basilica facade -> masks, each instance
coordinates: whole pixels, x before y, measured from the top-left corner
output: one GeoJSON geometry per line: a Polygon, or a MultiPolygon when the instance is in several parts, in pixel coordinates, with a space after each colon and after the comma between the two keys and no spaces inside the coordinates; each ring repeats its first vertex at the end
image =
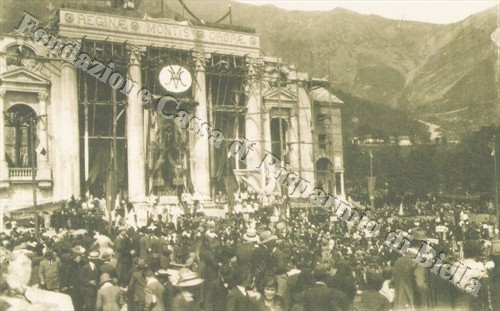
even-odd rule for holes
{"type": "Polygon", "coordinates": [[[144,204],[151,195],[173,197],[180,193],[189,193],[204,202],[212,202],[217,194],[243,191],[264,194],[282,194],[279,185],[273,186],[259,167],[268,153],[272,153],[288,171],[292,171],[315,186],[340,197],[344,196],[344,171],[342,142],[341,109],[343,102],[330,92],[331,84],[323,79],[315,79],[274,57],[267,56],[262,52],[258,35],[251,29],[225,27],[217,28],[168,19],[141,19],[68,9],[54,11],[49,33],[78,47],[78,52],[87,54],[94,63],[102,63],[109,71],[98,76],[62,58],[23,33],[14,32],[0,36],[0,109],[3,113],[0,123],[0,203],[5,211],[33,206],[33,188],[39,204],[88,195],[110,198],[118,194],[137,205],[144,204]],[[175,97],[183,109],[196,119],[197,131],[180,126],[176,120],[162,118],[158,112],[158,102],[166,95],[175,97]],[[246,140],[253,148],[244,161],[228,156],[232,142],[246,140]],[[117,72],[128,82],[123,84],[124,92],[102,81],[103,74],[112,77],[117,72]],[[211,144],[207,136],[200,134],[205,125],[219,131],[223,137],[217,145],[211,144]],[[135,93],[146,88],[151,94],[146,105],[135,93]]]}

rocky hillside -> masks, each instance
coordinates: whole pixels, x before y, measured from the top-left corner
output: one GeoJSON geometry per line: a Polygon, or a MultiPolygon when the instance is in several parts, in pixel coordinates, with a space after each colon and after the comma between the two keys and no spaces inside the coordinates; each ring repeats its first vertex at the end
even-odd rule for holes
{"type": "MultiPolygon", "coordinates": [[[[363,15],[343,9],[321,12],[286,11],[272,6],[254,6],[231,1],[233,24],[255,28],[261,37],[261,47],[266,54],[283,57],[284,62],[293,63],[299,70],[311,73],[319,78],[329,76],[339,90],[370,102],[376,102],[412,113],[416,118],[440,124],[448,136],[460,136],[464,131],[495,123],[498,119],[498,83],[495,79],[494,63],[497,59],[490,36],[497,26],[499,8],[495,7],[472,16],[461,22],[447,25],[391,20],[373,15],[363,15]]],[[[9,32],[20,19],[24,9],[45,16],[49,13],[49,1],[55,8],[63,5],[127,15],[160,17],[160,0],[141,0],[137,12],[103,8],[106,1],[94,0],[57,0],[51,1],[3,0],[0,21],[2,32],[9,32]]],[[[217,20],[227,12],[229,0],[212,1],[184,0],[189,10],[201,19],[209,22],[217,20]]],[[[178,0],[164,0],[164,17],[192,18],[178,0]]],[[[222,22],[229,23],[229,17],[222,22]]]]}

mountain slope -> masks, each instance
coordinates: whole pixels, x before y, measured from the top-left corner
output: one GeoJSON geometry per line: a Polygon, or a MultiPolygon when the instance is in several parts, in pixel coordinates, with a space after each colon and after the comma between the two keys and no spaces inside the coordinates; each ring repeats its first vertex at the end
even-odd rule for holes
{"type": "MultiPolygon", "coordinates": [[[[339,8],[325,12],[286,11],[272,6],[255,6],[231,1],[233,24],[255,28],[261,39],[261,47],[266,54],[281,57],[285,63],[293,63],[298,70],[308,72],[317,77],[328,76],[338,89],[369,102],[376,102],[411,112],[418,118],[436,123],[455,136],[482,125],[489,125],[498,121],[498,97],[494,66],[497,59],[490,36],[499,23],[499,5],[474,15],[461,22],[445,25],[391,20],[373,15],[363,15],[339,8]]],[[[142,0],[137,12],[105,8],[105,1],[93,0],[41,0],[37,1],[19,0],[3,0],[0,12],[0,29],[4,32],[10,32],[19,22],[24,10],[38,13],[42,19],[48,16],[50,2],[54,8],[63,5],[89,10],[140,17],[146,14],[155,17],[161,16],[160,0],[142,0]]],[[[228,11],[229,0],[212,1],[184,0],[188,8],[199,18],[209,22],[217,20],[228,11]]],[[[164,0],[164,17],[192,19],[178,0],[164,0]]],[[[229,23],[228,17],[222,23],[229,23]]]]}

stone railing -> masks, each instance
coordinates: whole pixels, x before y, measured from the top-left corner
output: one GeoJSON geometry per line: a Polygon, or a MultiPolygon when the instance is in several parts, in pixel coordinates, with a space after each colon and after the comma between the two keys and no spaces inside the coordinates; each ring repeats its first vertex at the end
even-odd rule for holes
{"type": "Polygon", "coordinates": [[[14,182],[19,181],[31,181],[32,179],[32,169],[30,168],[9,168],[9,176],[10,180],[14,182]]]}

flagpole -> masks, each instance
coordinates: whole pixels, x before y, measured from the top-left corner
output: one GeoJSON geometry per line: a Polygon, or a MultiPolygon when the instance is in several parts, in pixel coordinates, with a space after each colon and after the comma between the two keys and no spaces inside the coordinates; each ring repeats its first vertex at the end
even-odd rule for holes
{"type": "Polygon", "coordinates": [[[370,149],[370,177],[373,177],[373,156],[370,149]]]}
{"type": "Polygon", "coordinates": [[[497,136],[493,135],[492,142],[492,151],[494,170],[495,192],[495,204],[497,215],[497,221],[499,225],[500,223],[500,212],[498,202],[498,189],[497,172],[496,153],[496,145],[495,147],[496,141],[496,137],[497,136]]]}
{"type": "Polygon", "coordinates": [[[37,204],[37,189],[36,176],[35,157],[36,157],[34,133],[36,120],[33,114],[31,117],[29,129],[31,149],[31,157],[32,183],[33,205],[34,220],[35,230],[35,237],[38,241],[40,237],[39,230],[37,204]]]}

